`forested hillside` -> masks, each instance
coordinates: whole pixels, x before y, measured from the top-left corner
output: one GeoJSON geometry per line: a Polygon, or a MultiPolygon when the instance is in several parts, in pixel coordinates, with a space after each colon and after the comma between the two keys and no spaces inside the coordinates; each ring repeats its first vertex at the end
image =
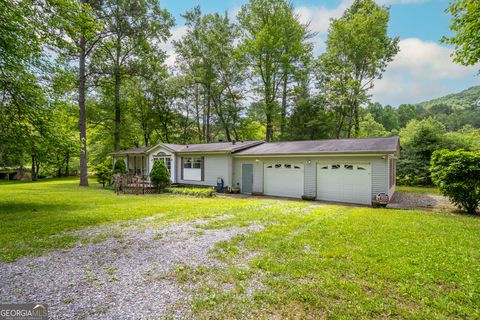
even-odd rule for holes
{"type": "Polygon", "coordinates": [[[452,94],[429,101],[413,105],[409,104],[403,104],[395,108],[389,105],[383,106],[377,103],[370,104],[363,111],[360,134],[365,137],[376,136],[399,135],[401,143],[401,155],[398,165],[398,179],[400,183],[409,184],[431,184],[429,169],[431,155],[435,150],[444,149],[456,150],[460,149],[480,151],[480,106],[478,102],[480,98],[480,87],[473,87],[459,93],[452,94]]]}
{"type": "Polygon", "coordinates": [[[447,105],[453,108],[453,110],[462,110],[467,109],[475,105],[480,106],[480,86],[474,86],[458,93],[451,94],[438,98],[428,101],[417,104],[425,108],[429,108],[436,105],[447,105]]]}

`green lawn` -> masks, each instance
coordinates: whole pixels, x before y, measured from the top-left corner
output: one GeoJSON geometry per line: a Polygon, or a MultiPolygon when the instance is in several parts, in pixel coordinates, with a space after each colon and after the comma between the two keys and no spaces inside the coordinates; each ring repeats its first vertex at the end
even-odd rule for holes
{"type": "Polygon", "coordinates": [[[414,193],[419,194],[423,194],[427,193],[434,194],[441,194],[438,188],[434,187],[414,186],[403,186],[399,185],[395,187],[397,191],[414,193]]]}
{"type": "Polygon", "coordinates": [[[215,198],[192,198],[169,195],[135,196],[119,196],[97,187],[79,188],[75,180],[52,180],[38,183],[1,183],[0,188],[0,227],[1,259],[6,262],[28,254],[40,254],[46,250],[73,246],[78,239],[64,232],[71,230],[156,215],[155,222],[170,222],[224,216],[221,220],[213,220],[204,228],[223,228],[259,224],[265,226],[262,231],[241,236],[219,244],[213,254],[227,263],[225,268],[183,270],[182,281],[194,281],[201,285],[195,296],[193,310],[199,317],[230,318],[248,317],[257,318],[415,318],[419,319],[480,318],[480,219],[471,216],[332,205],[316,206],[312,202],[215,198]],[[246,255],[252,258],[239,265],[246,255]]]}

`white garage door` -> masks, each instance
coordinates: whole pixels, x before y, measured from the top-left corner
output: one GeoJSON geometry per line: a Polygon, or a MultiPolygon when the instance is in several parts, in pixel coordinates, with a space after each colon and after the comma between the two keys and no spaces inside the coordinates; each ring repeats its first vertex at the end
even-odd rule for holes
{"type": "Polygon", "coordinates": [[[342,163],[330,163],[328,164],[317,164],[317,199],[322,200],[364,204],[371,205],[371,166],[368,164],[342,163]]]}
{"type": "Polygon", "coordinates": [[[269,195],[291,197],[301,197],[304,192],[304,167],[303,163],[298,163],[282,161],[277,161],[279,162],[264,163],[264,194],[269,195]]]}

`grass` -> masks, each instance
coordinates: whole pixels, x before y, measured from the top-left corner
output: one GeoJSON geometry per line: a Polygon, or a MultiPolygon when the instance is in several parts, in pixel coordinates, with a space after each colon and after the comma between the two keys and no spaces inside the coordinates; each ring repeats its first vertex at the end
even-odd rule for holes
{"type": "Polygon", "coordinates": [[[438,188],[430,186],[407,186],[397,185],[396,187],[396,191],[407,192],[418,194],[428,194],[426,193],[433,194],[441,194],[438,188]]]}
{"type": "Polygon", "coordinates": [[[28,254],[40,254],[47,250],[72,246],[77,241],[65,232],[91,226],[157,215],[156,220],[164,222],[187,221],[198,218],[224,217],[213,220],[203,228],[224,228],[257,224],[264,226],[262,231],[238,236],[231,240],[219,243],[212,253],[225,262],[225,266],[209,268],[180,265],[174,271],[175,278],[181,283],[192,281],[200,285],[195,295],[193,311],[200,318],[323,318],[343,319],[366,318],[412,318],[421,319],[480,318],[480,240],[480,219],[472,216],[333,205],[313,206],[311,202],[220,198],[193,198],[170,195],[135,196],[118,196],[98,188],[79,188],[75,180],[52,180],[38,183],[16,183],[0,185],[0,216],[2,220],[0,227],[1,259],[6,262],[28,254]]]}

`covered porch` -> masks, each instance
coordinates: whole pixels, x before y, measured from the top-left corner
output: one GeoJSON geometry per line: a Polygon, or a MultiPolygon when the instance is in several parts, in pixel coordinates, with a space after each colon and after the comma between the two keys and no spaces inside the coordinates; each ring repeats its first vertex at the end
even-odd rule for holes
{"type": "Polygon", "coordinates": [[[144,175],[148,176],[150,171],[150,163],[149,159],[148,152],[150,148],[145,147],[143,148],[139,148],[115,152],[111,154],[114,160],[114,162],[121,158],[124,160],[129,174],[138,175],[144,175]]]}

